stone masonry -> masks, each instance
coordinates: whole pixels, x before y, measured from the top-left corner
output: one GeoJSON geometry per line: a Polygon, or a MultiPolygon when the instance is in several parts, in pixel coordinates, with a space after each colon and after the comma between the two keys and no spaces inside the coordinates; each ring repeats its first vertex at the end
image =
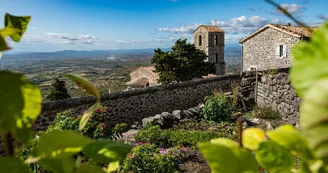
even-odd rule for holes
{"type": "Polygon", "coordinates": [[[224,50],[224,31],[219,28],[215,26],[209,26],[201,25],[194,31],[193,36],[194,44],[196,48],[205,52],[208,56],[208,61],[214,63],[216,68],[216,74],[221,75],[225,74],[224,50]]]}
{"type": "MultiPolygon", "coordinates": [[[[135,90],[103,95],[101,99],[103,105],[111,108],[108,114],[108,118],[111,123],[110,125],[114,125],[118,123],[129,123],[130,125],[137,121],[140,122],[144,118],[167,111],[167,112],[171,112],[175,110],[182,110],[197,106],[201,102],[202,102],[205,96],[213,94],[213,91],[225,91],[223,92],[231,91],[231,84],[240,83],[241,77],[238,75],[222,75],[224,76],[202,79],[197,79],[175,84],[164,85],[135,90]]],[[[57,113],[68,109],[73,111],[77,114],[81,114],[86,109],[97,101],[94,97],[82,97],[80,98],[76,98],[43,103],[42,108],[42,112],[34,126],[34,130],[45,130],[49,124],[51,124],[56,114],[57,113]]]]}
{"type": "Polygon", "coordinates": [[[243,48],[243,54],[242,52],[243,62],[243,71],[247,71],[253,68],[257,68],[259,71],[271,69],[286,68],[291,67],[291,49],[294,44],[301,40],[298,38],[290,35],[276,30],[271,28],[268,28],[263,31],[254,36],[254,37],[247,40],[242,44],[243,48]],[[281,57],[276,56],[276,48],[280,45],[286,45],[286,49],[287,57],[281,57]]]}
{"type": "Polygon", "coordinates": [[[259,82],[258,80],[257,93],[257,104],[260,106],[270,106],[278,111],[282,115],[282,119],[287,123],[295,125],[299,122],[299,113],[300,99],[297,95],[294,89],[292,88],[288,74],[288,69],[279,69],[276,74],[265,74],[261,75],[259,82]]]}

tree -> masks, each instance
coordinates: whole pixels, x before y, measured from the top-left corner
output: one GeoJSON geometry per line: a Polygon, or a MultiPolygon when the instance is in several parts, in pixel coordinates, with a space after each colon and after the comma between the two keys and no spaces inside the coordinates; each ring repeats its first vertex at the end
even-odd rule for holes
{"type": "Polygon", "coordinates": [[[198,49],[191,43],[187,43],[186,39],[178,39],[175,44],[171,49],[173,50],[167,52],[163,52],[160,48],[154,50],[155,54],[151,61],[155,67],[155,72],[159,74],[158,82],[165,84],[168,84],[173,82],[177,82],[190,80],[195,77],[199,77],[207,75],[215,72],[215,68],[213,63],[203,61],[207,58],[207,55],[202,51],[198,49]]]}
{"type": "Polygon", "coordinates": [[[56,78],[55,81],[56,82],[52,84],[53,89],[52,89],[50,94],[47,96],[47,100],[48,99],[51,101],[64,99],[71,98],[71,97],[68,93],[66,88],[65,87],[65,83],[66,83],[65,81],[61,81],[56,78]]]}

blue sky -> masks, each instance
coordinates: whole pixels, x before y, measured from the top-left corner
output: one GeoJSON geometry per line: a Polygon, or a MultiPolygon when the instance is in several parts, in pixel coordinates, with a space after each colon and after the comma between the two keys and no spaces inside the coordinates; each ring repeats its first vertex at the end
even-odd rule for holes
{"type": "MultiPolygon", "coordinates": [[[[164,48],[171,47],[176,39],[181,38],[187,38],[192,43],[192,32],[199,24],[213,25],[217,25],[225,31],[225,41],[227,46],[236,45],[241,38],[267,23],[277,23],[284,24],[290,21],[271,6],[263,0],[1,0],[0,5],[0,16],[3,16],[6,12],[16,15],[31,15],[32,19],[25,35],[21,42],[17,44],[9,40],[10,46],[14,47],[15,51],[35,51],[42,52],[46,51],[71,50],[137,49],[142,48],[164,48]]],[[[326,9],[328,0],[275,0],[293,14],[310,25],[317,25],[328,19],[328,13],[326,9]]]]}

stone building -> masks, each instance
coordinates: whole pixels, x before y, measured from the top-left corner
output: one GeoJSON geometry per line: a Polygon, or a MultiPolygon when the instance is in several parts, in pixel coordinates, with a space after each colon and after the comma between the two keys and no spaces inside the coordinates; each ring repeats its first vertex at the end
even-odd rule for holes
{"type": "Polygon", "coordinates": [[[216,74],[221,75],[225,74],[224,50],[224,31],[217,26],[213,26],[201,25],[194,31],[193,35],[194,39],[193,37],[195,47],[205,52],[206,53],[208,57],[207,61],[214,63],[215,63],[216,69],[216,74]]]}
{"type": "Polygon", "coordinates": [[[285,25],[271,24],[267,24],[261,28],[242,39],[240,42],[242,45],[242,67],[243,71],[259,70],[259,71],[271,69],[286,68],[291,67],[291,49],[294,44],[302,40],[309,40],[313,31],[316,28],[308,28],[297,26],[293,26],[289,24],[285,25]]]}
{"type": "Polygon", "coordinates": [[[139,88],[143,88],[148,87],[159,85],[159,83],[157,83],[157,79],[159,78],[158,74],[157,74],[154,72],[155,68],[154,66],[151,66],[147,67],[141,67],[137,69],[130,73],[131,80],[125,84],[127,85],[129,89],[139,88]]]}

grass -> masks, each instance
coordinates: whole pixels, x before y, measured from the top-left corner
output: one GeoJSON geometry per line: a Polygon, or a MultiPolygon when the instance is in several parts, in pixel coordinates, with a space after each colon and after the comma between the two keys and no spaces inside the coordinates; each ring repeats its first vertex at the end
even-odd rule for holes
{"type": "Polygon", "coordinates": [[[273,109],[274,108],[267,106],[263,106],[265,107],[258,107],[254,109],[254,117],[257,118],[269,120],[281,120],[281,116],[279,112],[278,111],[273,109]]]}

